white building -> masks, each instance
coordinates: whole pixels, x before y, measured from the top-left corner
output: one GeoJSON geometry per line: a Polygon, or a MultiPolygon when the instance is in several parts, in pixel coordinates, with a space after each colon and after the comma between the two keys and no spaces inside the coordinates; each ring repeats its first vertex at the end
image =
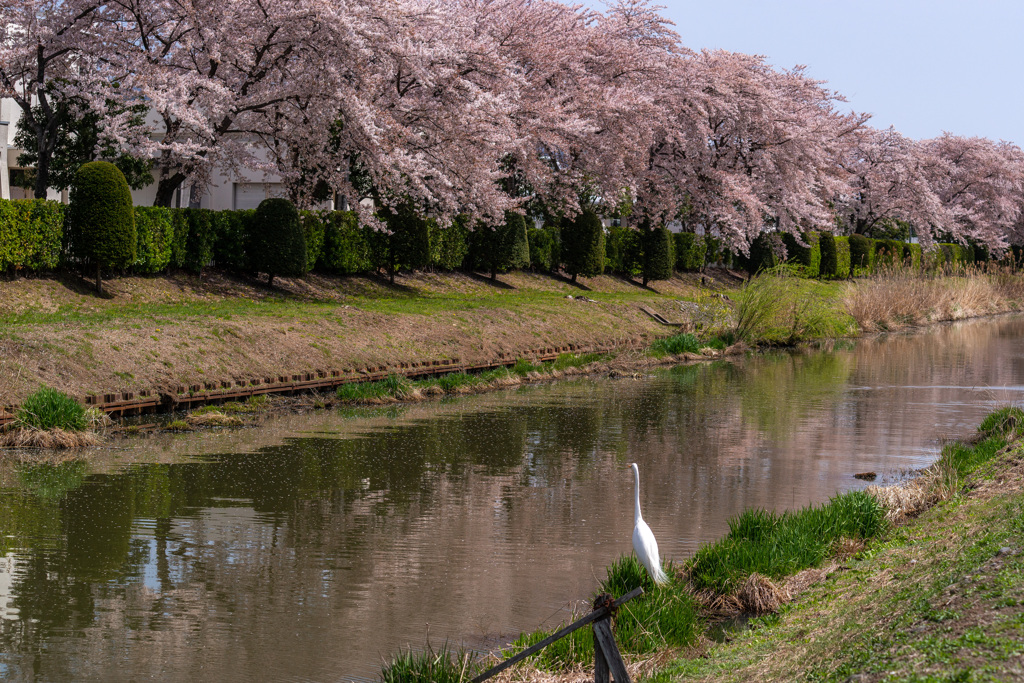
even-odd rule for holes
{"type": "MultiPolygon", "coordinates": [[[[285,196],[285,189],[278,176],[252,171],[243,171],[240,177],[229,176],[221,172],[214,172],[210,185],[198,200],[190,203],[190,188],[186,186],[179,190],[172,204],[177,207],[188,206],[217,210],[240,209],[254,209],[264,198],[285,196]]],[[[22,114],[20,107],[11,99],[3,97],[0,101],[0,199],[21,199],[32,198],[33,192],[20,187],[11,180],[26,170],[16,164],[21,151],[13,146],[22,114]]],[[[156,192],[160,169],[155,169],[153,183],[142,189],[132,191],[133,200],[136,205],[152,206],[156,192]]],[[[49,190],[47,198],[68,203],[67,192],[49,190]]],[[[322,208],[333,208],[332,201],[322,208]]]]}

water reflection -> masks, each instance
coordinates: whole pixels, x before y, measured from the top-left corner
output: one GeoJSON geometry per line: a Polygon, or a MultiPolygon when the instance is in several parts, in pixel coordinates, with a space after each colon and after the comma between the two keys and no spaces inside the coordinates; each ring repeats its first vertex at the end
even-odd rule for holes
{"type": "Polygon", "coordinates": [[[375,675],[381,656],[404,646],[469,638],[473,643],[559,620],[569,600],[588,596],[607,563],[630,548],[633,484],[625,463],[640,461],[644,511],[666,556],[681,559],[725,530],[725,518],[751,505],[783,509],[817,501],[860,483],[850,476],[861,470],[892,472],[925,465],[937,451],[939,437],[969,431],[992,405],[1018,399],[1024,382],[1023,321],[1009,319],[937,328],[919,335],[869,340],[832,351],[769,355],[740,362],[672,368],[641,380],[579,381],[473,398],[384,415],[284,418],[259,434],[265,443],[246,452],[225,445],[236,436],[175,438],[158,444],[163,451],[203,457],[101,467],[0,467],[0,677],[15,680],[256,679],[347,680],[375,675]]]}

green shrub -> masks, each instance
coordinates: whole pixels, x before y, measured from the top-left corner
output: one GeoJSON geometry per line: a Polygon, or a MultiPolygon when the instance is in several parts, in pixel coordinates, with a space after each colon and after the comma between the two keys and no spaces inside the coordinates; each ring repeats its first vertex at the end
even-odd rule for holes
{"type": "Polygon", "coordinates": [[[305,236],[299,221],[299,215],[295,207],[289,200],[281,198],[269,198],[262,201],[256,210],[246,244],[246,254],[247,264],[250,270],[257,273],[268,273],[268,285],[272,285],[275,276],[294,277],[300,277],[306,274],[308,266],[305,236]]]}
{"type": "Polygon", "coordinates": [[[819,238],[820,260],[819,272],[820,276],[827,278],[836,278],[838,269],[836,241],[834,235],[830,232],[821,232],[819,238]]]}
{"type": "Polygon", "coordinates": [[[697,235],[693,233],[680,232],[674,234],[676,258],[675,268],[680,271],[693,271],[698,270],[704,266],[706,262],[717,262],[720,258],[719,254],[708,255],[709,240],[720,248],[718,240],[697,235]]]}
{"type": "Polygon", "coordinates": [[[875,255],[874,264],[876,268],[883,265],[892,266],[902,265],[904,262],[903,249],[904,243],[897,240],[889,239],[879,239],[875,241],[875,255]]]}
{"type": "Polygon", "coordinates": [[[701,633],[697,604],[688,592],[684,581],[679,580],[671,566],[667,569],[671,581],[665,586],[656,586],[635,556],[628,555],[621,557],[608,568],[606,578],[601,585],[601,591],[618,598],[639,586],[644,588],[645,593],[622,606],[616,616],[613,630],[617,642],[623,651],[641,655],[653,653],[666,648],[680,648],[694,644],[701,633]]]}
{"type": "Polygon", "coordinates": [[[566,273],[570,275],[574,283],[579,275],[587,277],[599,275],[603,272],[605,253],[605,237],[604,230],[600,217],[593,211],[588,209],[577,215],[573,220],[565,222],[561,228],[561,255],[563,267],[566,273]]]}
{"type": "MultiPolygon", "coordinates": [[[[718,264],[724,262],[725,252],[723,241],[706,233],[704,237],[705,245],[705,262],[709,264],[718,264]]],[[[678,258],[678,249],[677,251],[677,260],[678,258]]]]}
{"type": "Polygon", "coordinates": [[[77,173],[70,194],[65,237],[69,254],[82,266],[95,272],[97,291],[102,291],[101,270],[126,268],[135,262],[137,237],[131,193],[124,176],[118,168],[109,162],[95,161],[84,164],[77,173]]]}
{"type": "Polygon", "coordinates": [[[368,233],[372,259],[374,267],[385,269],[392,283],[397,272],[401,270],[419,270],[430,264],[430,234],[427,220],[418,213],[414,205],[407,202],[395,209],[383,208],[377,213],[387,224],[388,232],[372,231],[368,233]]]}
{"type": "Polygon", "coordinates": [[[64,206],[57,201],[34,200],[0,200],[0,271],[23,269],[35,271],[56,268],[60,263],[64,226],[64,206]]]}
{"type": "Polygon", "coordinates": [[[256,213],[254,209],[247,210],[228,210],[212,212],[210,216],[211,222],[210,228],[213,234],[212,259],[219,267],[242,272],[247,271],[245,252],[246,237],[256,213]]]}
{"type": "Polygon", "coordinates": [[[850,276],[851,272],[851,252],[849,242],[849,238],[845,236],[835,236],[836,252],[836,260],[837,264],[836,271],[836,277],[841,278],[846,278],[850,276]]]}
{"type": "Polygon", "coordinates": [[[801,235],[802,240],[806,243],[806,246],[800,244],[795,235],[787,233],[782,236],[787,248],[787,261],[799,266],[802,276],[810,278],[817,278],[821,273],[821,265],[822,257],[819,232],[809,231],[801,235]]]}
{"type": "Polygon", "coordinates": [[[525,221],[521,214],[509,211],[505,211],[504,223],[491,226],[478,223],[470,236],[467,260],[472,268],[489,272],[491,279],[495,280],[498,272],[504,272],[529,266],[529,249],[525,221]]]}
{"type": "Polygon", "coordinates": [[[324,245],[326,226],[329,221],[329,211],[316,211],[302,210],[299,214],[306,245],[306,253],[307,257],[306,272],[312,271],[320,259],[324,245]]]}
{"type": "Polygon", "coordinates": [[[641,229],[640,235],[643,252],[643,264],[642,273],[644,287],[652,280],[667,280],[672,277],[674,261],[673,254],[673,238],[668,229],[663,226],[657,226],[651,229],[641,229]]]}
{"type": "Polygon", "coordinates": [[[349,275],[370,272],[374,266],[371,257],[371,245],[366,231],[358,224],[358,215],[352,211],[336,211],[331,213],[325,227],[324,244],[318,268],[324,272],[340,275],[349,275]]]}
{"type": "Polygon", "coordinates": [[[39,390],[27,397],[16,413],[16,421],[25,426],[37,429],[46,430],[57,428],[69,431],[84,431],[87,426],[85,407],[66,394],[47,386],[42,386],[39,390]]]}
{"type": "Polygon", "coordinates": [[[201,273],[203,268],[213,260],[215,239],[213,217],[217,213],[208,209],[192,208],[173,209],[172,222],[174,233],[172,248],[171,264],[175,267],[194,273],[201,273]]]}
{"type": "Polygon", "coordinates": [[[633,228],[622,225],[609,227],[605,242],[606,268],[610,271],[626,277],[631,278],[641,274],[643,263],[641,236],[640,232],[633,228]]]}
{"type": "Polygon", "coordinates": [[[174,235],[170,209],[165,207],[134,207],[137,238],[137,250],[134,270],[139,273],[151,274],[163,271],[171,263],[172,245],[174,235]]]}
{"type": "Polygon", "coordinates": [[[751,243],[749,257],[745,268],[750,274],[755,274],[763,270],[770,270],[779,264],[779,256],[784,246],[783,238],[776,232],[766,232],[761,234],[751,243]]]}
{"type": "Polygon", "coordinates": [[[849,241],[851,265],[853,274],[867,273],[871,271],[873,264],[874,251],[873,244],[873,240],[857,233],[849,237],[849,241]]]}
{"type": "Polygon", "coordinates": [[[447,227],[441,227],[435,219],[428,220],[428,227],[430,246],[430,265],[438,270],[449,272],[462,268],[469,248],[468,244],[470,235],[468,227],[470,223],[470,216],[461,213],[455,217],[447,227]]]}
{"type": "Polygon", "coordinates": [[[528,229],[527,233],[530,252],[530,268],[536,272],[550,272],[553,263],[552,256],[552,248],[554,240],[552,232],[543,228],[532,227],[528,229]]]}

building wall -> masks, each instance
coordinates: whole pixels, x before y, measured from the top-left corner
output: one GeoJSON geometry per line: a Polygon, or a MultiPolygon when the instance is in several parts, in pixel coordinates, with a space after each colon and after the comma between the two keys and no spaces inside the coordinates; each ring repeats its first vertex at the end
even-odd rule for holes
{"type": "MultiPolygon", "coordinates": [[[[183,207],[193,206],[218,210],[225,210],[256,207],[263,198],[284,196],[284,188],[279,176],[258,171],[243,170],[236,174],[229,174],[225,171],[215,170],[212,176],[210,185],[200,195],[193,198],[190,186],[182,186],[172,205],[183,207]]],[[[20,150],[12,148],[22,111],[11,98],[1,98],[0,103],[0,193],[0,198],[7,199],[32,198],[33,192],[10,184],[11,170],[18,170],[17,159],[20,150]]],[[[154,182],[144,188],[132,191],[133,203],[139,206],[149,206],[154,203],[160,170],[154,172],[154,182]]],[[[50,190],[47,198],[67,202],[67,193],[50,190]]],[[[333,208],[333,202],[325,202],[320,208],[333,208]]]]}

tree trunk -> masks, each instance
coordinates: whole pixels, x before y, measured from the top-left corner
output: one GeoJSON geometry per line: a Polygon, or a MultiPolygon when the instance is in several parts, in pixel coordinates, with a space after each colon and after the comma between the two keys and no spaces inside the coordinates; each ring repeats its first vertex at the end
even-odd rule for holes
{"type": "Polygon", "coordinates": [[[154,206],[170,207],[174,197],[175,192],[186,178],[185,174],[178,171],[173,174],[160,179],[154,201],[154,206]]]}
{"type": "Polygon", "coordinates": [[[275,277],[273,273],[268,273],[268,288],[272,287],[274,278],[275,277]]]}
{"type": "Polygon", "coordinates": [[[576,283],[577,281],[577,273],[573,273],[572,275],[571,282],[576,283]]]}
{"type": "Polygon", "coordinates": [[[98,294],[102,295],[103,291],[102,288],[101,271],[101,267],[97,262],[96,269],[96,277],[95,275],[96,289],[98,294]]]}
{"type": "Polygon", "coordinates": [[[490,279],[492,282],[496,282],[496,274],[497,276],[496,268],[492,268],[490,274],[490,279]]]}

